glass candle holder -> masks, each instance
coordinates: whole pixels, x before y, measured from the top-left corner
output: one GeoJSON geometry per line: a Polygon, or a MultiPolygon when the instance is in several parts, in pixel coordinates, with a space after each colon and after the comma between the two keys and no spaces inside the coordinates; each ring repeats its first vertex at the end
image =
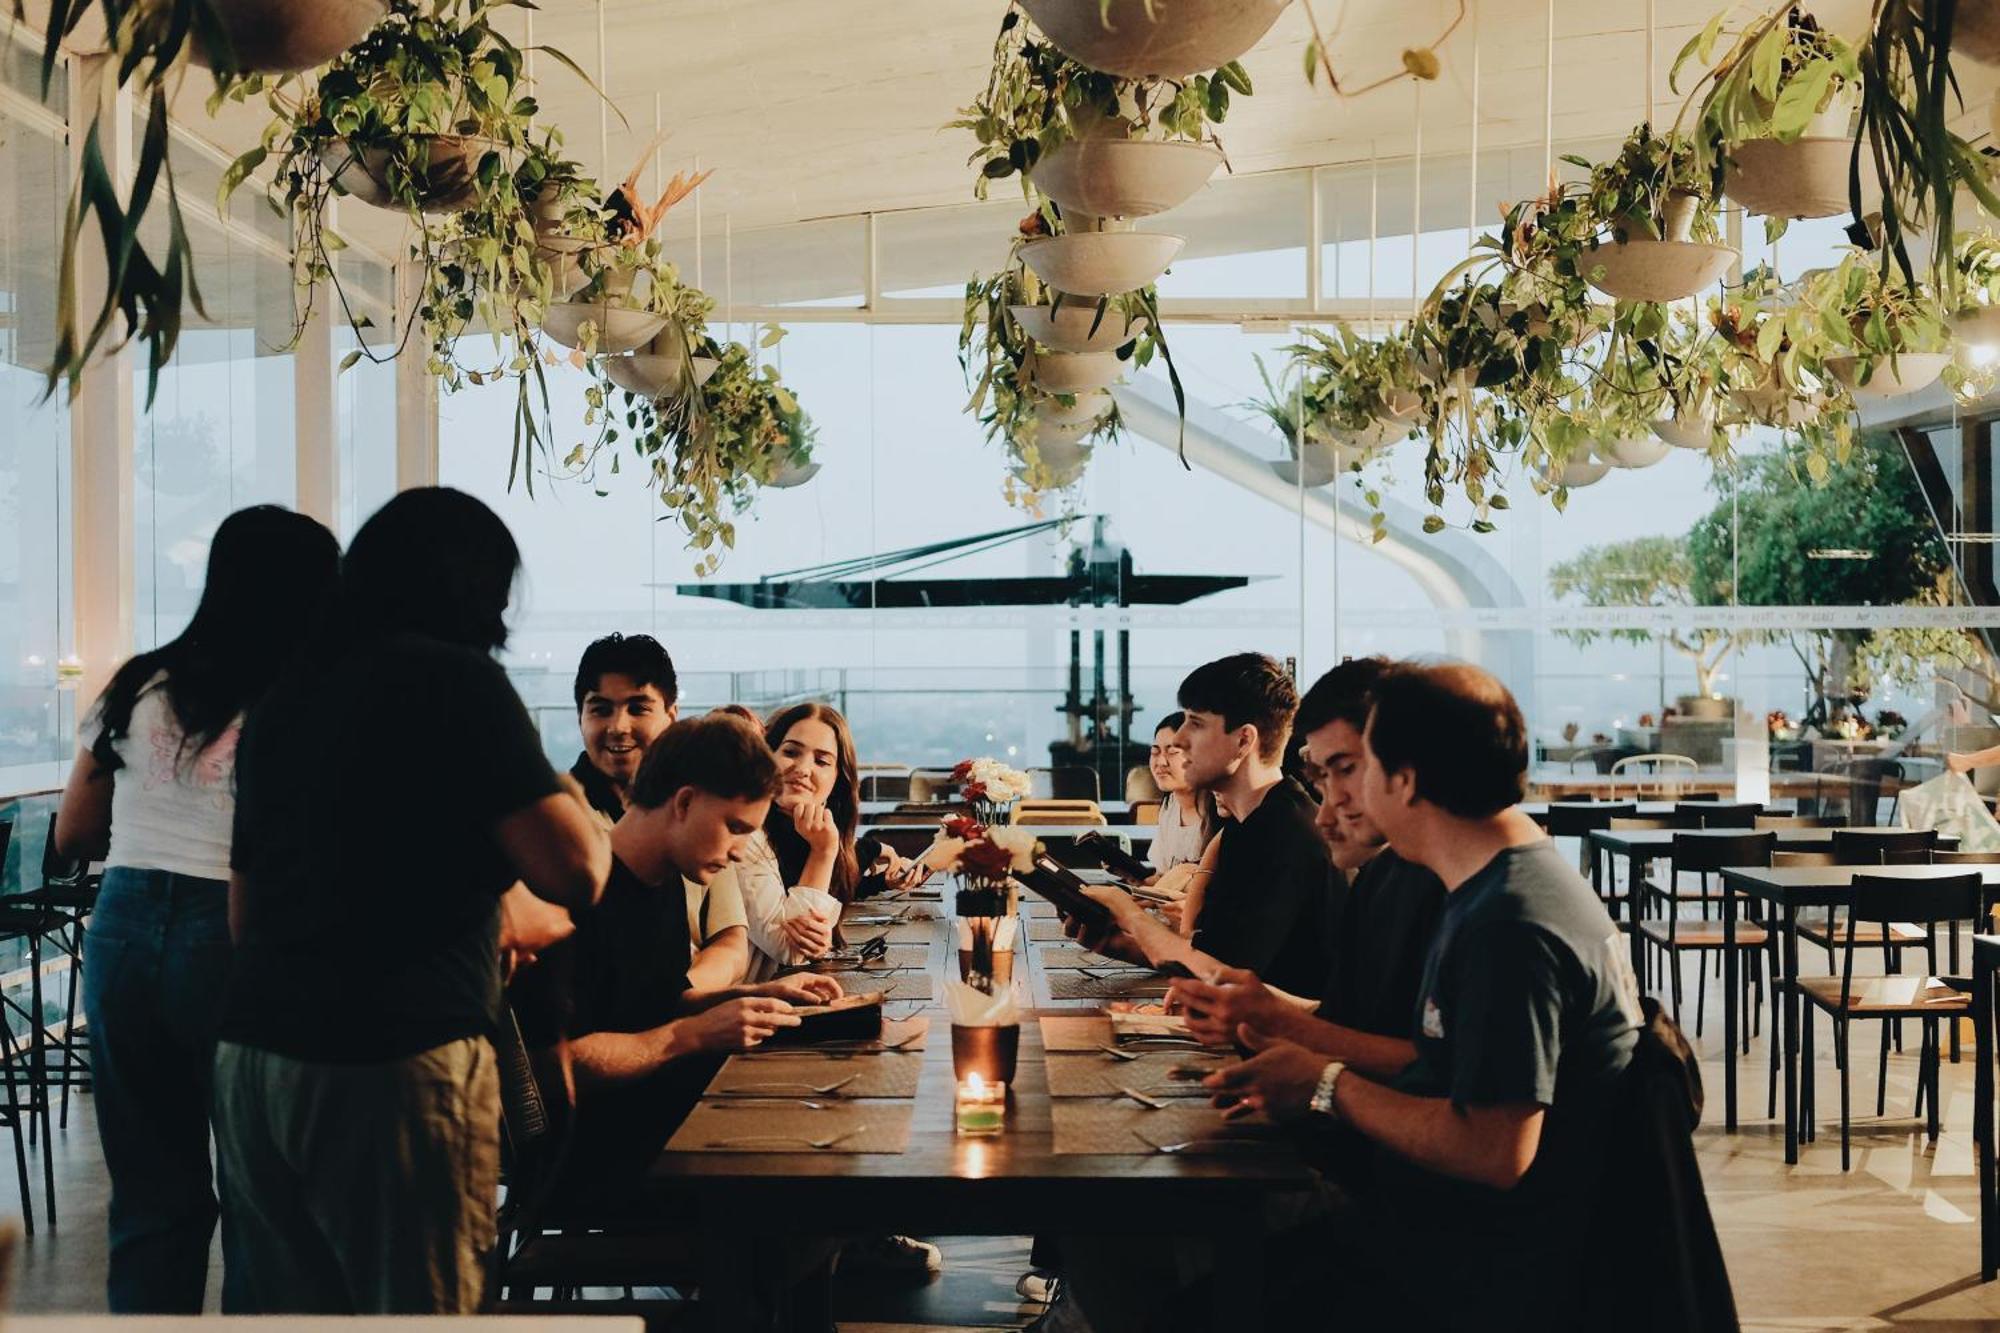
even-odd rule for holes
{"type": "Polygon", "coordinates": [[[958,1135],[976,1137],[997,1136],[1003,1132],[1005,1123],[1006,1084],[986,1080],[977,1074],[972,1074],[956,1084],[955,1111],[955,1127],[958,1135]]]}

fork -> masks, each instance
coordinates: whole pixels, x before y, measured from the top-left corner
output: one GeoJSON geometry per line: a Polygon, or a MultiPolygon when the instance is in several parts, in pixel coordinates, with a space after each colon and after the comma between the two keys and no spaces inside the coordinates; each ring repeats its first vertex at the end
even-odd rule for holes
{"type": "Polygon", "coordinates": [[[815,1139],[799,1135],[747,1135],[707,1141],[704,1146],[710,1148],[721,1148],[756,1143],[792,1143],[816,1150],[828,1149],[865,1131],[869,1126],[860,1125],[826,1138],[815,1139]]]}
{"type": "Polygon", "coordinates": [[[832,1095],[861,1076],[858,1071],[838,1081],[827,1085],[815,1085],[799,1081],[772,1081],[742,1084],[730,1089],[719,1090],[709,1095],[719,1097],[757,1096],[762,1091],[801,1093],[818,1096],[832,1095]]]}
{"type": "Polygon", "coordinates": [[[1140,1052],[1127,1051],[1108,1044],[1103,1044],[1098,1048],[1108,1055],[1120,1061],[1129,1062],[1138,1060],[1142,1057],[1140,1052]]]}
{"type": "Polygon", "coordinates": [[[1233,1147],[1254,1147],[1259,1141],[1251,1138],[1226,1136],[1187,1140],[1173,1143],[1160,1143],[1135,1128],[1132,1132],[1141,1141],[1159,1153],[1169,1155],[1200,1149],[1228,1151],[1233,1147]]]}
{"type": "Polygon", "coordinates": [[[1118,1093],[1135,1101],[1149,1109],[1156,1110],[1168,1109],[1166,1102],[1137,1091],[1128,1085],[1113,1085],[1118,1093]]]}

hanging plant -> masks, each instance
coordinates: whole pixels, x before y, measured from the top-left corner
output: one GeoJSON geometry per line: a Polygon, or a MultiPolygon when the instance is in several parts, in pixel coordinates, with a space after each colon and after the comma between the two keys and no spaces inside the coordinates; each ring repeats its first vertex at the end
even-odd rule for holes
{"type": "Polygon", "coordinates": [[[1806,276],[1799,308],[1817,312],[1823,339],[1820,355],[1823,366],[1856,397],[1877,398],[1912,392],[1928,386],[1946,371],[1951,361],[1945,309],[1927,289],[1904,282],[1899,274],[1886,274],[1861,250],[1850,251],[1838,265],[1806,276]]]}
{"type": "Polygon", "coordinates": [[[1658,136],[1644,123],[1628,136],[1616,157],[1595,165],[1578,156],[1564,159],[1590,171],[1581,206],[1599,230],[1586,253],[1578,257],[1584,276],[1593,286],[1620,301],[1668,302],[1691,296],[1721,279],[1738,255],[1719,243],[1718,203],[1711,179],[1697,171],[1695,146],[1681,135],[1658,136]]]}
{"type": "MultiPolygon", "coordinates": [[[[148,347],[146,405],[151,406],[160,372],[173,355],[187,302],[206,318],[194,270],[192,248],[175,185],[170,150],[168,82],[185,57],[209,68],[215,83],[210,105],[241,96],[263,74],[286,75],[332,58],[360,38],[382,14],[381,0],[320,0],[250,6],[217,0],[49,0],[41,64],[44,96],[52,80],[62,43],[93,8],[101,13],[117,88],[133,85],[147,98],[147,129],[138,146],[130,189],[122,194],[105,161],[98,120],[94,114],[84,135],[76,178],[63,224],[55,350],[45,377],[45,396],[67,381],[72,398],[80,390],[82,369],[117,329],[113,350],[136,338],[148,347]],[[76,285],[77,248],[93,220],[104,247],[105,290],[96,312],[81,312],[76,285]],[[164,203],[167,241],[156,257],[141,242],[141,224],[156,201],[164,203]]],[[[14,19],[23,20],[23,5],[16,0],[14,19]]]]}

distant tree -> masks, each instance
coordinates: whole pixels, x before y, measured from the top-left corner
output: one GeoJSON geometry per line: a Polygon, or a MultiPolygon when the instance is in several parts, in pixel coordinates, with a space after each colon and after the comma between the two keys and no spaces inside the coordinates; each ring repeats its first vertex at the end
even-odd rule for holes
{"type": "MultiPolygon", "coordinates": [[[[1690,560],[1687,543],[1678,538],[1648,536],[1587,548],[1572,559],[1555,564],[1548,573],[1551,590],[1557,598],[1576,596],[1589,606],[1618,607],[1704,606],[1727,602],[1726,587],[1718,589],[1710,575],[1690,560]]],[[[1720,629],[1677,629],[1664,633],[1664,643],[1692,661],[1700,695],[1712,695],[1716,673],[1727,657],[1741,645],[1745,636],[1720,629]]],[[[1638,644],[1654,641],[1654,630],[1634,627],[1603,630],[1586,628],[1557,631],[1565,639],[1584,647],[1601,638],[1638,644]]]]}

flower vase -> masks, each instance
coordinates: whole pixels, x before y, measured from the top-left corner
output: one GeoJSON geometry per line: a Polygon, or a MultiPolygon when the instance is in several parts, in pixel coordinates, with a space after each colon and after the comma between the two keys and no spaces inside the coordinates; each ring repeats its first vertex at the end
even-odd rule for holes
{"type": "Polygon", "coordinates": [[[989,827],[1005,826],[1009,821],[1012,803],[1004,803],[985,798],[979,798],[971,802],[973,817],[976,821],[989,827]]]}
{"type": "Polygon", "coordinates": [[[1007,877],[991,878],[963,876],[955,900],[955,915],[962,917],[1004,917],[1013,915],[1017,909],[1018,901],[1013,881],[1007,877]]]}

